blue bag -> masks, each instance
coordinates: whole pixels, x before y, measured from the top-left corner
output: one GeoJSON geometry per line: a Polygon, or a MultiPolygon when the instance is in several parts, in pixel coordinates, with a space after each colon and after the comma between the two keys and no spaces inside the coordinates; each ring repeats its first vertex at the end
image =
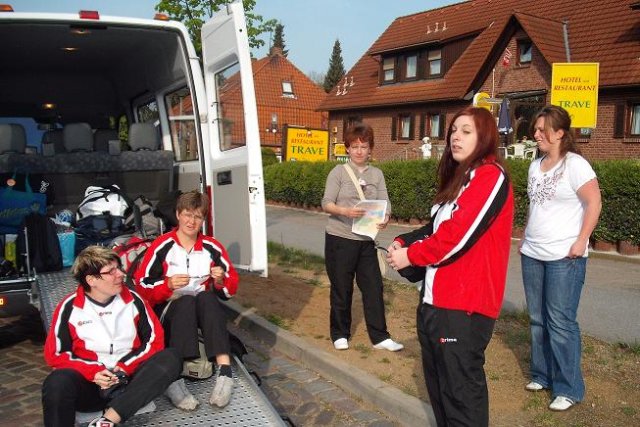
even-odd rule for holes
{"type": "Polygon", "coordinates": [[[58,232],[57,235],[60,245],[61,250],[63,267],[68,267],[72,266],[75,259],[75,252],[76,236],[73,230],[71,230],[64,232],[58,232]]]}
{"type": "MultiPolygon", "coordinates": [[[[17,234],[20,226],[26,216],[32,213],[39,213],[44,215],[46,212],[46,195],[38,192],[33,192],[29,180],[28,174],[25,175],[25,191],[18,191],[13,188],[13,185],[8,185],[0,189],[0,233],[17,234]]],[[[12,180],[14,183],[17,174],[18,173],[14,173],[12,180]]]]}

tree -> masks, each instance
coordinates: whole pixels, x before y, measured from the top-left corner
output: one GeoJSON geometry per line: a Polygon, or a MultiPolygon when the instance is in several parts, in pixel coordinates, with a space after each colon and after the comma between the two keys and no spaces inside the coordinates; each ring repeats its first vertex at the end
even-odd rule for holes
{"type": "Polygon", "coordinates": [[[324,89],[324,87],[325,73],[313,71],[312,71],[307,74],[308,78],[319,87],[324,89]]]}
{"type": "Polygon", "coordinates": [[[334,86],[340,81],[345,74],[345,70],[341,53],[341,46],[339,40],[337,39],[334,44],[333,49],[331,56],[328,70],[325,77],[323,87],[326,93],[329,93],[334,86]]]}
{"type": "MultiPolygon", "coordinates": [[[[182,22],[187,28],[198,54],[201,54],[201,38],[200,31],[205,21],[211,17],[224,6],[233,2],[233,0],[162,0],[156,5],[155,9],[159,12],[167,13],[172,20],[176,20],[182,22]]],[[[247,29],[247,34],[251,48],[260,48],[266,43],[260,37],[261,34],[272,31],[278,21],[273,19],[263,22],[263,17],[252,12],[257,0],[243,0],[247,29]]]]}
{"type": "Polygon", "coordinates": [[[283,34],[284,26],[284,25],[280,23],[276,23],[274,32],[273,41],[273,47],[277,47],[281,49],[282,51],[283,56],[287,57],[288,53],[288,50],[285,50],[284,33],[283,34]]]}

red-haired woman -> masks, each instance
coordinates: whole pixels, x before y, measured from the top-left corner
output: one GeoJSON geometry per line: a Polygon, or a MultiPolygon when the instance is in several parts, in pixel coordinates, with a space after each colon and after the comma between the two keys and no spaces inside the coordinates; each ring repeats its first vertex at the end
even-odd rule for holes
{"type": "Polygon", "coordinates": [[[497,157],[498,135],[495,119],[487,110],[479,108],[467,108],[455,114],[448,130],[446,147],[439,168],[439,185],[432,210],[433,233],[405,247],[404,235],[397,238],[389,248],[389,262],[394,269],[401,269],[410,265],[427,267],[421,291],[421,299],[417,312],[417,330],[422,352],[423,369],[427,388],[438,426],[456,425],[488,426],[488,393],[484,368],[485,352],[502,304],[508,263],[513,212],[513,194],[508,178],[497,157]]]}

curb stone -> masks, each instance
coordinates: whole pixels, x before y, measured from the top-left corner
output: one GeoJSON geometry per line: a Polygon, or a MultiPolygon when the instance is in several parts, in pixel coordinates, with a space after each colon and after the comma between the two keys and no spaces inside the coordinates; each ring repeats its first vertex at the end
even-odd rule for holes
{"type": "Polygon", "coordinates": [[[369,374],[345,362],[326,352],[312,346],[302,339],[274,325],[256,314],[254,309],[247,309],[234,301],[227,301],[223,304],[233,322],[238,326],[250,332],[256,337],[280,352],[331,381],[349,393],[370,403],[390,417],[407,426],[423,425],[430,426],[436,426],[434,415],[430,405],[389,385],[369,374]]]}

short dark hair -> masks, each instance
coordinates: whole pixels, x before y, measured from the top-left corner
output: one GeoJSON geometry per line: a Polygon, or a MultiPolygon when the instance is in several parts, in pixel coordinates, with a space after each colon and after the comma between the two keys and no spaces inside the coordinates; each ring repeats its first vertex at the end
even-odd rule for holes
{"type": "Polygon", "coordinates": [[[111,249],[103,246],[88,246],[79,253],[75,260],[71,270],[73,277],[78,281],[85,291],[91,291],[86,278],[90,276],[100,277],[100,270],[115,261],[120,267],[121,263],[119,256],[111,249]]]}
{"type": "Polygon", "coordinates": [[[359,122],[353,124],[345,130],[344,139],[345,148],[349,148],[352,142],[359,140],[364,143],[368,143],[370,148],[373,149],[374,145],[374,132],[370,125],[363,123],[359,122]]]}
{"type": "Polygon", "coordinates": [[[192,190],[181,195],[179,197],[176,204],[176,210],[178,214],[184,210],[200,210],[202,214],[206,217],[209,211],[209,206],[210,202],[208,196],[196,190],[192,190]]]}

